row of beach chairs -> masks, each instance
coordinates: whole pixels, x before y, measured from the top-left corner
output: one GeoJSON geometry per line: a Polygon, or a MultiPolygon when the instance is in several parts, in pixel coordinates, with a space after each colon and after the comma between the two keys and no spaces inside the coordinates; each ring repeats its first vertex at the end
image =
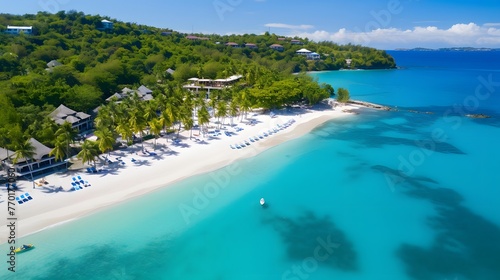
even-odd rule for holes
{"type": "Polygon", "coordinates": [[[290,120],[283,124],[282,125],[278,124],[273,128],[263,132],[262,133],[255,136],[251,137],[247,140],[244,140],[243,142],[230,145],[231,150],[232,149],[240,149],[248,146],[251,145],[251,142],[256,142],[267,137],[271,135],[287,128],[292,125],[295,121],[294,119],[290,119],[290,120]]]}

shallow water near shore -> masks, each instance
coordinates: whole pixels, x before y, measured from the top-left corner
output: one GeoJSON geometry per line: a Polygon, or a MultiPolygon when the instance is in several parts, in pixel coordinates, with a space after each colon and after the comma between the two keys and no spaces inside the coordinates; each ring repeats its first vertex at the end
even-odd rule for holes
{"type": "MultiPolygon", "coordinates": [[[[242,160],[225,168],[192,178],[80,219],[22,238],[19,242],[34,243],[37,249],[17,256],[17,273],[10,273],[2,266],[0,279],[396,279],[500,279],[500,208],[498,201],[500,196],[499,149],[496,143],[500,137],[497,96],[492,94],[492,102],[481,102],[480,108],[495,117],[488,119],[472,119],[456,114],[444,115],[456,100],[464,100],[478,80],[462,82],[469,85],[454,93],[458,98],[440,97],[437,92],[421,96],[417,103],[398,103],[405,97],[387,98],[395,94],[389,86],[380,97],[373,87],[384,87],[385,79],[394,79],[400,70],[376,71],[377,80],[366,80],[368,71],[321,73],[320,80],[340,84],[369,84],[352,95],[357,99],[393,106],[418,108],[435,114],[414,113],[403,110],[393,112],[362,110],[360,114],[326,123],[305,136],[273,148],[253,158],[242,160]],[[259,206],[260,197],[266,198],[268,208],[259,206]]],[[[413,80],[432,80],[429,84],[439,84],[438,76],[425,76],[423,70],[407,58],[409,66],[404,71],[414,71],[413,80]]],[[[417,99],[412,83],[399,81],[397,92],[406,93],[417,99]]],[[[472,65],[466,69],[483,69],[478,72],[461,74],[473,77],[492,73],[495,81],[500,79],[497,73],[472,65]]],[[[440,70],[451,75],[456,66],[450,67],[450,71],[440,70]]],[[[3,253],[6,247],[4,243],[0,248],[3,253]]]]}

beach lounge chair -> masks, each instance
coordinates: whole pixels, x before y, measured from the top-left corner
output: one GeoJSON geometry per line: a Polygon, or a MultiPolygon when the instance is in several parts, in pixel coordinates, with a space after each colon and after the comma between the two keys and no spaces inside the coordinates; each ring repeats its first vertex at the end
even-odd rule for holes
{"type": "Polygon", "coordinates": [[[230,144],[230,148],[232,149],[236,149],[236,147],[234,145],[230,144]]]}
{"type": "Polygon", "coordinates": [[[27,199],[28,197],[28,200],[32,200],[33,199],[30,195],[30,194],[26,192],[24,195],[27,199]]]}
{"type": "Polygon", "coordinates": [[[24,195],[23,193],[20,197],[20,198],[23,202],[27,202],[30,200],[28,198],[24,196],[24,195]]]}
{"type": "Polygon", "coordinates": [[[18,204],[23,204],[24,202],[18,197],[16,197],[16,202],[17,200],[18,204]]]}
{"type": "Polygon", "coordinates": [[[82,180],[81,176],[79,175],[77,176],[78,180],[82,180]]]}

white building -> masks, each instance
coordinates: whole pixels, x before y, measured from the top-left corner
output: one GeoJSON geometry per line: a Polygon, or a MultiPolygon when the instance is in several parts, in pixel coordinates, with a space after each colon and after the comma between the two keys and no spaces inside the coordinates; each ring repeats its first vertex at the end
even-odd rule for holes
{"type": "Polygon", "coordinates": [[[307,49],[303,48],[301,49],[297,51],[296,50],[296,54],[301,55],[307,55],[311,53],[311,51],[307,49]]]}
{"type": "Polygon", "coordinates": [[[101,21],[101,29],[106,30],[113,29],[114,25],[114,23],[108,20],[105,19],[101,21]]]}
{"type": "Polygon", "coordinates": [[[320,56],[319,54],[315,52],[310,52],[312,53],[307,54],[307,59],[312,60],[320,60],[320,56]]]}
{"type": "Polygon", "coordinates": [[[188,79],[189,83],[189,84],[183,86],[184,88],[198,92],[200,90],[207,90],[209,94],[211,89],[212,90],[220,90],[224,88],[229,87],[235,83],[243,77],[242,75],[233,75],[228,78],[224,79],[216,79],[214,80],[210,79],[206,79],[192,78],[188,79]]]}
{"type": "Polygon", "coordinates": [[[12,26],[8,25],[6,31],[5,29],[4,33],[9,34],[22,34],[20,33],[27,34],[33,34],[33,30],[32,26],[12,26]]]}

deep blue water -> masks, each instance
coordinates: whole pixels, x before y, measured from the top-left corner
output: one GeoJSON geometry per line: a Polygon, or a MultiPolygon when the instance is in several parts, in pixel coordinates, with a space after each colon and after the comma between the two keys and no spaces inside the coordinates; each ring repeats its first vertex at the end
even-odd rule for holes
{"type": "Polygon", "coordinates": [[[37,244],[37,249],[19,256],[18,273],[7,273],[2,260],[0,279],[353,279],[500,280],[500,158],[499,85],[490,86],[489,96],[475,94],[475,89],[481,84],[480,77],[500,82],[500,73],[493,62],[498,61],[499,53],[456,53],[392,52],[401,70],[323,72],[314,74],[320,81],[347,88],[353,98],[399,107],[399,111],[383,111],[363,110],[357,115],[331,121],[305,136],[269,150],[253,158],[240,161],[228,168],[187,179],[177,184],[81,219],[26,237],[20,241],[37,244]],[[465,117],[464,113],[489,113],[493,118],[475,119],[465,117]],[[265,197],[270,206],[263,210],[258,203],[260,197],[265,197]],[[200,197],[214,184],[219,185],[218,191],[207,192],[208,197],[200,197]]]}
{"type": "Polygon", "coordinates": [[[335,88],[342,87],[346,88],[350,91],[352,98],[394,106],[424,110],[438,111],[443,113],[451,109],[455,113],[489,113],[496,114],[500,113],[500,52],[454,52],[432,51],[426,52],[404,51],[388,51],[395,58],[400,69],[394,70],[359,71],[344,71],[312,73],[313,77],[318,77],[321,82],[331,83],[335,88]]]}

